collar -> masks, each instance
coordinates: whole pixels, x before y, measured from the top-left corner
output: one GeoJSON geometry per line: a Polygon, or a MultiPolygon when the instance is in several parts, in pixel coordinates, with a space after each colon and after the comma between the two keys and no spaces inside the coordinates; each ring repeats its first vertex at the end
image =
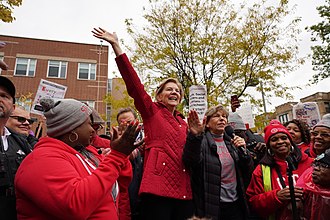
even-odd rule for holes
{"type": "Polygon", "coordinates": [[[11,132],[6,128],[8,127],[4,127],[4,134],[1,136],[6,137],[7,137],[11,135],[11,132]]]}
{"type": "MultiPolygon", "coordinates": [[[[184,115],[180,112],[178,110],[174,110],[173,116],[176,117],[182,117],[180,118],[185,119],[184,115]]],[[[161,106],[167,109],[168,110],[165,104],[161,102],[157,101],[156,103],[161,106]]]]}

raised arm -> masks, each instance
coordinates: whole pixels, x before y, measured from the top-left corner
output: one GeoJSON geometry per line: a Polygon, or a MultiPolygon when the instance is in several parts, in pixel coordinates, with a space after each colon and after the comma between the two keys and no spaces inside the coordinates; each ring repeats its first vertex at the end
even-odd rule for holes
{"type": "Polygon", "coordinates": [[[111,33],[106,31],[105,29],[98,27],[100,28],[94,28],[94,30],[92,32],[94,37],[104,40],[110,43],[117,57],[123,54],[121,47],[120,47],[118,38],[116,32],[111,33]]]}
{"type": "MultiPolygon", "coordinates": [[[[199,120],[197,112],[195,110],[191,110],[189,113],[188,118],[188,126],[189,132],[187,136],[186,143],[184,147],[182,159],[184,164],[186,168],[190,169],[191,171],[198,166],[201,162],[201,146],[202,142],[205,123],[205,119],[204,118],[203,123],[199,120]]],[[[195,169],[196,172],[199,169],[195,169]]]]}
{"type": "Polygon", "coordinates": [[[197,112],[195,110],[191,110],[189,113],[188,120],[189,132],[194,135],[197,136],[202,134],[204,130],[205,123],[205,119],[204,118],[203,122],[204,123],[200,122],[197,112]]]}
{"type": "Polygon", "coordinates": [[[125,53],[123,53],[120,47],[118,38],[115,32],[111,33],[106,31],[105,29],[99,28],[95,28],[92,32],[95,37],[106,41],[110,43],[115,53],[116,57],[116,62],[119,70],[122,77],[125,82],[128,94],[134,99],[134,103],[137,109],[141,114],[143,120],[154,115],[158,108],[153,108],[154,104],[151,97],[145,90],[144,86],[125,53]]]}

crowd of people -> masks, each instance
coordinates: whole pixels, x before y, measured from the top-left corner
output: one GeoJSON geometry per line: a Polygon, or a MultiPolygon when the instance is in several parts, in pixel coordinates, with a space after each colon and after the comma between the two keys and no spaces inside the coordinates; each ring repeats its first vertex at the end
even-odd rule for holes
{"type": "MultiPolygon", "coordinates": [[[[207,219],[213,220],[268,219],[278,220],[291,219],[327,219],[330,207],[330,115],[326,115],[314,126],[310,128],[302,120],[294,119],[283,125],[278,120],[271,120],[264,130],[263,136],[253,133],[245,124],[236,110],[239,106],[234,103],[229,113],[223,105],[211,106],[206,112],[202,121],[195,110],[189,111],[187,119],[177,109],[183,98],[183,89],[181,84],[176,78],[168,78],[162,81],[156,89],[154,99],[148,94],[128,58],[121,48],[116,33],[111,33],[101,28],[95,28],[92,32],[95,37],[109,42],[116,56],[115,60],[126,85],[129,94],[134,100],[134,104],[141,117],[140,124],[136,110],[129,107],[120,109],[117,115],[118,127],[113,127],[111,136],[99,134],[105,123],[96,110],[87,104],[74,99],[54,99],[45,97],[40,100],[46,122],[47,135],[40,138],[31,131],[31,126],[35,121],[25,109],[15,104],[16,87],[7,77],[0,76],[0,154],[0,219],[73,219],[166,220],[207,219]]],[[[1,69],[7,69],[7,65],[1,62],[1,69]]]]}

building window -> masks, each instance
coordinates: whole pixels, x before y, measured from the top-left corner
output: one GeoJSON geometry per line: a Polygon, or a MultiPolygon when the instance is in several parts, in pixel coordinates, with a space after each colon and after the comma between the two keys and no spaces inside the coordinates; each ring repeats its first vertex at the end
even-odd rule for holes
{"type": "Polygon", "coordinates": [[[48,63],[48,72],[47,76],[49,77],[56,78],[60,78],[64,79],[66,78],[67,66],[68,63],[63,61],[58,61],[50,60],[48,63]]]}
{"type": "Polygon", "coordinates": [[[32,78],[35,74],[36,64],[36,59],[22,58],[17,58],[16,60],[16,64],[15,75],[24,76],[32,76],[32,78]]]}
{"type": "Polygon", "coordinates": [[[283,114],[279,116],[279,121],[283,124],[289,121],[288,118],[288,114],[286,113],[287,114],[283,114]]]}
{"type": "Polygon", "coordinates": [[[79,63],[78,66],[78,79],[95,80],[96,78],[96,64],[86,63],[79,63]]]}
{"type": "Polygon", "coordinates": [[[325,108],[326,113],[330,113],[330,103],[328,102],[324,102],[325,108]]]}

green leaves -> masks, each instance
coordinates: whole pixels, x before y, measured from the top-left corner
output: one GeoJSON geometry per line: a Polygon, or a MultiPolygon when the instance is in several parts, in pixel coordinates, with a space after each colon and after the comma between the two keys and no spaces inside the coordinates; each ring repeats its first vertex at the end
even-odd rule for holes
{"type": "MultiPolygon", "coordinates": [[[[281,84],[277,81],[278,77],[289,73],[301,63],[297,57],[298,51],[297,35],[299,31],[296,24],[300,19],[294,19],[288,24],[284,25],[282,21],[291,11],[287,5],[287,1],[283,1],[279,6],[268,6],[264,0],[249,7],[245,5],[232,5],[229,0],[214,1],[210,0],[150,0],[150,7],[146,9],[144,17],[148,23],[140,30],[134,29],[132,21],[126,24],[135,44],[135,50],[132,58],[134,65],[142,75],[147,75],[154,85],[160,80],[170,77],[177,77],[184,86],[186,103],[188,103],[188,90],[191,85],[198,84],[203,84],[207,86],[209,106],[220,103],[224,104],[229,103],[230,94],[238,94],[243,99],[248,97],[246,90],[251,80],[256,79],[263,80],[265,90],[268,96],[275,95],[282,95],[284,91],[289,94],[286,86],[281,84]]],[[[260,85],[256,85],[256,90],[261,90],[260,85]]]]}
{"type": "Polygon", "coordinates": [[[317,7],[320,17],[324,19],[324,20],[317,24],[306,28],[307,30],[311,31],[313,35],[310,40],[316,42],[321,41],[321,45],[312,46],[311,48],[313,53],[312,60],[313,69],[319,73],[313,75],[311,82],[315,84],[322,80],[330,77],[330,0],[326,0],[326,5],[317,7]]]}
{"type": "Polygon", "coordinates": [[[15,6],[17,7],[21,5],[22,4],[22,0],[1,0],[0,3],[0,18],[3,22],[10,23],[14,21],[15,19],[12,14],[13,14],[13,10],[15,6]]]}

